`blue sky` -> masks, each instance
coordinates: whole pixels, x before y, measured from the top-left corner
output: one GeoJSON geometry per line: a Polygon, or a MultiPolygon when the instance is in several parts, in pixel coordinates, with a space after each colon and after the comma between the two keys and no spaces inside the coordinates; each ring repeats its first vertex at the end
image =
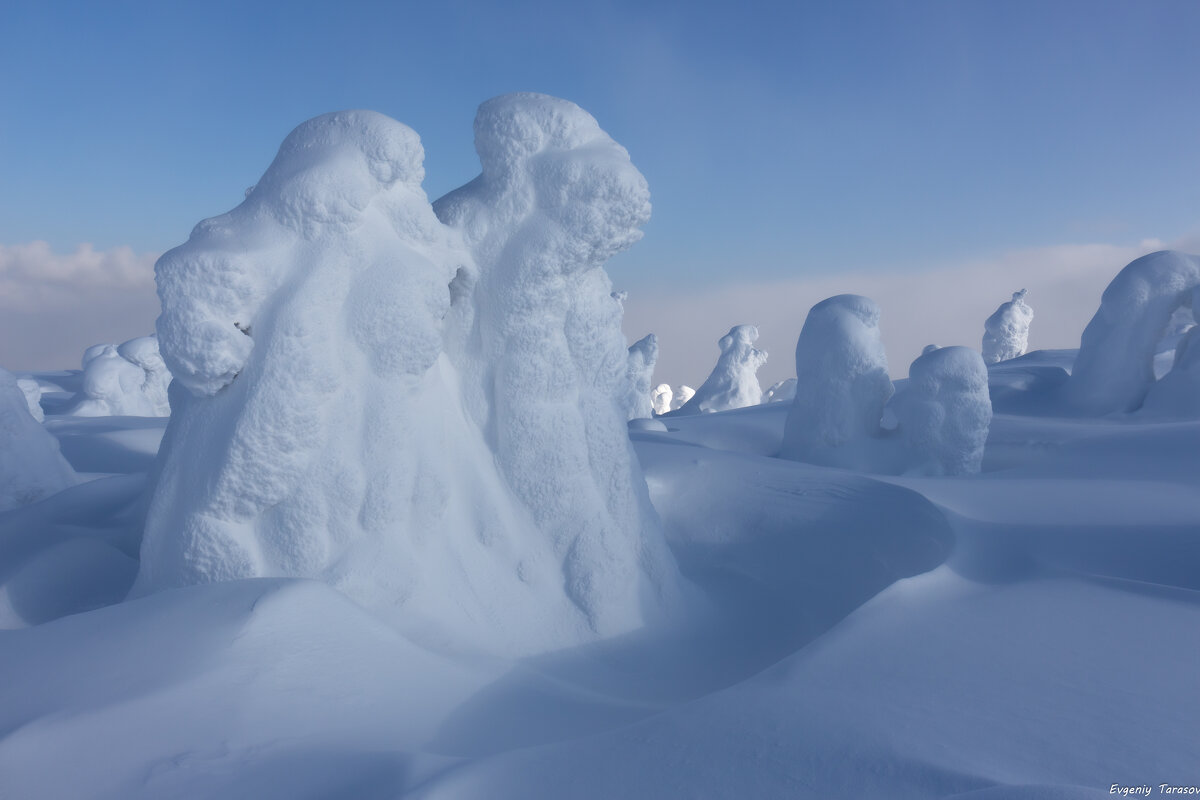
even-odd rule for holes
{"type": "Polygon", "coordinates": [[[1169,242],[1193,232],[1200,219],[1200,109],[1193,86],[1200,71],[1200,4],[1192,2],[889,2],[769,3],[666,2],[488,3],[451,0],[439,3],[128,3],[8,2],[0,8],[0,223],[0,246],[42,240],[64,253],[82,243],[157,253],[184,240],[196,221],[231,208],[266,167],[287,131],[308,117],[339,108],[368,107],[410,124],[424,139],[431,199],[476,174],[470,123],[477,103],[506,91],[535,90],[566,97],[586,108],[624,146],[650,182],[655,209],[645,240],[610,266],[615,283],[635,293],[685,284],[699,288],[864,270],[916,270],[1034,247],[1099,242],[1128,246],[1153,236],[1169,242]]]}

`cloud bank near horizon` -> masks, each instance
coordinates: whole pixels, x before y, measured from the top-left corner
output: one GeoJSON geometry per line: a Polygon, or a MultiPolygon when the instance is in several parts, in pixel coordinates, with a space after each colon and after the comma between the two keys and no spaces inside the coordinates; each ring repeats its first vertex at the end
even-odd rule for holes
{"type": "Polygon", "coordinates": [[[158,309],[153,273],[157,253],[138,253],[126,245],[98,251],[90,243],[79,244],[72,253],[57,253],[44,241],[0,246],[0,366],[17,371],[79,368],[83,350],[94,343],[119,342],[152,332],[158,309]]]}
{"type": "Polygon", "coordinates": [[[625,303],[625,331],[630,340],[654,332],[661,348],[653,382],[696,385],[709,374],[718,356],[717,340],[734,324],[755,324],[761,335],[758,345],[771,356],[758,374],[763,387],[795,375],[794,348],[809,308],[829,296],[848,293],[864,295],[876,301],[882,310],[881,327],[892,377],[904,377],[926,344],[980,347],[985,319],[1020,288],[1029,289],[1028,301],[1034,310],[1028,349],[1078,348],[1080,335],[1098,307],[1102,291],[1122,267],[1139,256],[1162,249],[1200,250],[1200,236],[1194,235],[1169,244],[1151,239],[1132,246],[1105,244],[1072,244],[1016,250],[990,258],[914,272],[846,273],[706,288],[702,290],[668,289],[630,293],[625,303]]]}

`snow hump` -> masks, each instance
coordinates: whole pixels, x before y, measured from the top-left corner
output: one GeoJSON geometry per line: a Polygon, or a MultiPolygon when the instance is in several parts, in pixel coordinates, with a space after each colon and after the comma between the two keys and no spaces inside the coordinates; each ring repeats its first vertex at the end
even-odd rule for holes
{"type": "Polygon", "coordinates": [[[1103,293],[1100,307],[1083,332],[1080,348],[1070,379],[1064,386],[1065,396],[1072,405],[1089,413],[1102,414],[1133,411],[1139,408],[1155,380],[1153,364],[1156,348],[1171,321],[1174,310],[1183,306],[1194,308],[1200,280],[1200,257],[1173,251],[1160,251],[1136,259],[1119,272],[1103,293]]]}
{"type": "Polygon", "coordinates": [[[812,306],[801,331],[796,348],[797,385],[795,395],[786,421],[781,457],[830,466],[852,466],[859,460],[854,451],[856,444],[879,436],[883,410],[893,392],[879,326],[880,310],[871,299],[857,295],[837,295],[812,306]]]}
{"type": "Polygon", "coordinates": [[[762,391],[757,379],[757,370],[767,361],[767,353],[752,347],[760,334],[754,325],[737,325],[718,341],[720,354],[712,373],[690,398],[683,403],[676,413],[682,415],[716,412],[760,404],[762,397],[762,391]]]}
{"type": "Polygon", "coordinates": [[[1033,309],[1024,301],[1028,290],[1022,289],[1013,294],[1011,301],[1001,304],[995,312],[987,318],[982,343],[982,356],[985,362],[989,364],[1007,360],[1021,356],[1026,352],[1030,327],[1033,317],[1033,309]]]}
{"type": "Polygon", "coordinates": [[[543,95],[517,94],[483,103],[474,127],[483,174],[432,206],[421,188],[423,151],[416,133],[388,117],[369,111],[338,112],[306,121],[288,136],[267,172],[237,209],[199,224],[187,243],[162,256],[155,270],[163,311],[157,325],[163,354],[176,379],[135,594],[186,584],[259,576],[297,576],[327,581],[416,640],[441,647],[527,654],[631,630],[661,617],[679,600],[679,579],[626,433],[628,354],[620,328],[621,307],[601,266],[608,257],[636,241],[649,214],[648,189],[624,150],[575,104],[543,95]]]}

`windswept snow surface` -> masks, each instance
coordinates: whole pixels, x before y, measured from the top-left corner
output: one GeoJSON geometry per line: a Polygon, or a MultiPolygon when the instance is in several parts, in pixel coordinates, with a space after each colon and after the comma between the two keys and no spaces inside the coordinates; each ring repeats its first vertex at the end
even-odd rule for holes
{"type": "Polygon", "coordinates": [[[985,362],[989,364],[996,363],[1021,356],[1026,352],[1030,326],[1033,318],[1033,309],[1024,301],[1028,293],[1025,288],[1013,293],[1011,301],[1003,303],[985,322],[985,330],[982,342],[982,355],[985,362]]]}
{"type": "Polygon", "coordinates": [[[728,410],[759,404],[762,398],[762,391],[757,379],[757,370],[767,361],[767,353],[752,347],[759,335],[757,328],[751,325],[737,325],[718,341],[720,356],[711,374],[692,396],[684,401],[677,411],[678,416],[728,410]]]}
{"type": "Polygon", "coordinates": [[[650,212],[646,183],[620,148],[575,104],[541,95],[509,95],[482,104],[474,126],[483,174],[438,203],[438,217],[421,189],[423,149],[414,131],[378,113],[355,111],[324,115],[298,126],[242,206],[198,225],[188,243],[165,254],[155,268],[164,312],[157,323],[164,356],[174,375],[171,420],[146,528],[135,595],[196,583],[255,577],[303,577],[323,580],[431,647],[528,654],[639,628],[682,603],[677,572],[658,525],[626,433],[627,353],[620,327],[621,309],[601,266],[608,257],[635,242],[650,212]]]}

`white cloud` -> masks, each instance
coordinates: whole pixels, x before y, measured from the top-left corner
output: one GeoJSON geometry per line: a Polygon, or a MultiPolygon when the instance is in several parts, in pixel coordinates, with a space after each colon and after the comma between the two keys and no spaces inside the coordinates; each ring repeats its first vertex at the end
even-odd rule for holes
{"type": "MultiPolygon", "coordinates": [[[[1029,349],[1077,347],[1083,329],[1097,309],[1102,292],[1112,278],[1128,261],[1166,246],[1155,239],[1130,246],[1103,244],[1075,244],[1020,250],[950,266],[942,265],[923,271],[855,273],[806,277],[787,280],[688,290],[631,291],[625,305],[625,331],[632,340],[653,331],[658,337],[661,352],[653,381],[696,385],[710,372],[718,356],[717,341],[733,324],[755,324],[762,335],[757,345],[771,354],[768,363],[758,372],[763,387],[794,374],[794,346],[808,310],[823,298],[844,293],[863,294],[875,300],[882,309],[881,327],[893,377],[905,376],[909,365],[927,344],[980,346],[984,320],[1016,290],[1027,287],[1035,315],[1030,332],[1029,349]]],[[[1186,239],[1172,245],[1183,248],[1189,243],[1186,239]]]]}
{"type": "Polygon", "coordinates": [[[136,253],[126,245],[98,251],[89,244],[81,244],[70,254],[55,253],[46,242],[36,241],[22,244],[0,246],[0,365],[15,370],[78,368],[83,349],[98,342],[118,342],[151,332],[159,309],[152,275],[157,253],[136,253]]]}

